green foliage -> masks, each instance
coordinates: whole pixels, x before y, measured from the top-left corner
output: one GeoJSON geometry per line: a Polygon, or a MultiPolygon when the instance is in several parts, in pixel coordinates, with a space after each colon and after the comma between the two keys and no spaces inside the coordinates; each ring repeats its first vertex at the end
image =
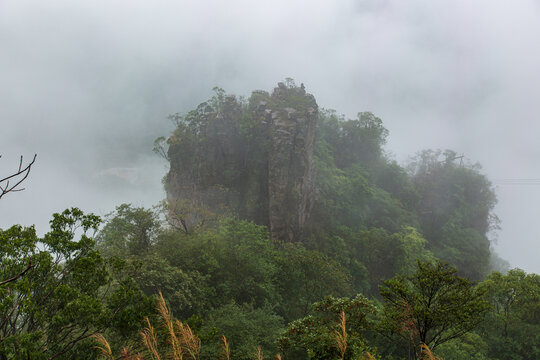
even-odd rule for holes
{"type": "Polygon", "coordinates": [[[399,271],[395,272],[401,274],[412,275],[417,268],[418,261],[425,262],[432,262],[436,260],[431,251],[426,249],[427,244],[427,240],[423,238],[415,228],[411,227],[404,227],[400,232],[393,235],[397,240],[403,251],[403,255],[399,257],[399,271]]]}
{"type": "Polygon", "coordinates": [[[279,296],[279,302],[277,306],[277,311],[287,322],[308,315],[314,302],[322,300],[326,295],[341,296],[352,294],[350,274],[340,264],[317,251],[308,250],[301,245],[293,244],[287,244],[276,253],[276,261],[278,270],[275,275],[276,289],[279,296]]]}
{"type": "Polygon", "coordinates": [[[441,243],[432,245],[433,252],[440,258],[449,262],[459,269],[460,274],[472,280],[478,280],[483,279],[489,268],[490,264],[490,256],[489,243],[485,235],[472,228],[464,228],[460,219],[456,216],[445,223],[440,231],[441,243]]]}
{"type": "MultiPolygon", "coordinates": [[[[286,244],[281,246],[271,243],[267,228],[247,221],[232,219],[223,219],[218,225],[191,234],[170,230],[160,232],[147,252],[136,259],[131,266],[132,278],[147,295],[160,289],[170,301],[172,311],[183,319],[188,319],[201,336],[203,343],[207,344],[207,351],[217,351],[213,345],[219,332],[211,332],[213,328],[227,329],[238,321],[229,316],[227,326],[223,309],[260,316],[269,316],[271,320],[284,318],[287,322],[309,314],[313,302],[322,300],[328,294],[342,296],[352,293],[350,274],[343,266],[318,251],[310,250],[299,244],[286,244]]],[[[235,343],[242,344],[242,356],[253,353],[254,340],[240,342],[241,335],[231,337],[235,333],[244,334],[241,325],[233,333],[223,332],[231,342],[234,350],[235,343]]],[[[251,333],[254,326],[249,324],[248,328],[251,333]]],[[[270,339],[259,344],[269,344],[270,339]]],[[[265,351],[271,348],[267,345],[265,351]]]]}
{"type": "MultiPolygon", "coordinates": [[[[267,303],[276,305],[276,312],[289,321],[305,315],[309,312],[311,304],[329,294],[346,295],[351,293],[350,276],[347,270],[338,263],[319,252],[306,249],[303,245],[286,244],[282,247],[274,245],[270,241],[267,228],[244,221],[232,219],[224,219],[218,229],[212,229],[187,236],[176,233],[171,233],[162,237],[156,246],[157,253],[168,260],[171,266],[180,268],[183,272],[204,274],[204,278],[199,280],[198,287],[208,289],[214,294],[207,299],[212,307],[218,307],[232,302],[239,304],[251,304],[259,308],[267,303]]],[[[178,312],[173,306],[173,311],[178,312]]]]}
{"type": "Polygon", "coordinates": [[[381,293],[385,303],[378,317],[374,317],[375,308],[372,304],[365,313],[346,310],[348,339],[346,358],[358,358],[375,347],[388,359],[407,357],[407,347],[414,353],[423,340],[438,354],[448,358],[495,359],[503,344],[512,354],[528,353],[535,354],[536,329],[526,321],[534,323],[538,297],[520,298],[517,303],[525,305],[519,316],[533,316],[525,321],[513,315],[514,325],[508,325],[492,312],[487,315],[488,322],[475,333],[471,332],[484,316],[487,303],[481,299],[481,293],[501,286],[486,282],[479,291],[447,265],[434,261],[434,255],[427,249],[428,243],[415,228],[406,226],[395,232],[380,228],[354,230],[343,226],[331,233],[321,233],[302,244],[277,245],[270,241],[267,227],[235,219],[223,219],[220,223],[191,234],[171,230],[159,231],[149,249],[127,268],[132,280],[148,294],[162,288],[176,314],[188,321],[202,339],[203,347],[202,358],[216,358],[219,353],[219,335],[227,335],[233,349],[233,358],[253,358],[256,346],[262,346],[265,354],[274,354],[273,343],[284,324],[290,324],[279,340],[287,358],[340,358],[336,337],[338,313],[347,307],[342,305],[356,300],[329,298],[311,307],[311,303],[322,300],[326,295],[347,296],[359,288],[376,297],[374,290],[381,281],[398,273],[404,274],[384,282],[381,293]],[[502,326],[508,329],[507,338],[502,339],[499,330],[502,326]]]}
{"type": "Polygon", "coordinates": [[[431,150],[421,152],[408,167],[416,189],[420,197],[417,206],[417,213],[420,220],[420,229],[430,244],[431,248],[436,256],[456,266],[461,274],[473,280],[482,280],[489,270],[489,241],[487,237],[488,232],[497,226],[497,219],[491,214],[496,202],[496,197],[490,183],[485,176],[479,173],[479,166],[466,164],[456,153],[448,150],[444,152],[431,150]],[[442,155],[443,160],[439,160],[442,155]],[[455,161],[461,159],[459,163],[455,161]]]}
{"type": "Polygon", "coordinates": [[[206,285],[207,277],[196,271],[183,271],[181,268],[172,266],[164,258],[155,254],[151,254],[130,263],[130,272],[133,279],[137,285],[147,296],[151,296],[161,291],[164,297],[167,298],[170,306],[178,317],[182,319],[187,319],[194,315],[199,314],[209,308],[210,300],[214,295],[214,291],[206,285]]]}
{"type": "Polygon", "coordinates": [[[392,232],[397,232],[404,226],[415,226],[417,221],[414,209],[418,196],[406,172],[394,162],[390,162],[384,157],[383,148],[388,131],[382,126],[381,120],[370,113],[360,113],[358,120],[347,120],[336,115],[335,111],[324,110],[320,113],[315,145],[315,166],[318,172],[315,181],[319,196],[312,213],[314,233],[344,226],[352,228],[380,227],[392,232]]]}
{"type": "MultiPolygon", "coordinates": [[[[144,298],[126,282],[113,282],[110,276],[110,266],[94,248],[94,242],[88,233],[97,230],[100,219],[93,215],[85,215],[77,208],[52,215],[51,230],[41,238],[37,236],[33,227],[25,228],[17,225],[5,230],[0,230],[0,278],[5,279],[21,273],[18,279],[0,286],[0,358],[26,359],[70,358],[84,346],[84,340],[96,332],[116,326],[119,317],[124,317],[131,325],[141,321],[144,308],[144,298]],[[23,271],[29,265],[33,266],[27,272],[23,271]]],[[[129,326],[120,325],[128,332],[129,326]]]]}
{"type": "Polygon", "coordinates": [[[410,212],[413,212],[419,200],[419,195],[411,179],[404,168],[403,168],[394,161],[388,160],[389,161],[373,171],[373,175],[378,186],[390,194],[393,198],[397,200],[402,207],[410,212]]]}
{"type": "Polygon", "coordinates": [[[109,256],[143,255],[149,251],[160,231],[161,223],[156,212],[148,209],[140,208],[135,208],[128,204],[121,204],[116,209],[116,211],[108,215],[107,222],[96,238],[97,243],[100,250],[104,255],[109,256]]]}
{"type": "MultiPolygon", "coordinates": [[[[488,346],[482,337],[475,333],[467,333],[458,339],[454,339],[440,345],[437,349],[437,353],[443,360],[460,360],[464,359],[471,360],[488,360],[492,359],[488,355],[488,346]]],[[[497,358],[501,358],[499,355],[497,358]]]]}
{"type": "Polygon", "coordinates": [[[432,349],[445,342],[462,336],[476,327],[481,321],[488,307],[487,303],[482,297],[482,291],[477,290],[469,281],[458,276],[455,269],[438,261],[434,263],[419,261],[417,271],[411,276],[399,275],[384,282],[384,286],[380,287],[380,293],[384,300],[384,326],[388,331],[411,341],[414,346],[412,348],[417,349],[420,344],[426,344],[432,349]]]}
{"type": "Polygon", "coordinates": [[[494,358],[507,359],[539,359],[540,352],[540,276],[536,274],[528,274],[519,269],[512,269],[505,275],[494,271],[480,286],[486,293],[487,298],[493,309],[486,315],[486,320],[481,326],[478,332],[489,346],[489,355],[494,358]]]}
{"type": "Polygon", "coordinates": [[[398,199],[393,198],[391,194],[384,190],[377,187],[373,189],[373,191],[368,203],[369,212],[365,222],[368,227],[380,227],[392,232],[396,232],[400,230],[401,227],[414,223],[411,219],[412,215],[405,209],[398,199]]]}
{"type": "Polygon", "coordinates": [[[282,318],[275,314],[271,308],[267,306],[256,308],[248,304],[240,305],[233,303],[228,303],[214,310],[208,312],[206,321],[200,332],[206,335],[207,346],[203,348],[202,356],[208,359],[218,359],[221,351],[219,343],[221,335],[225,335],[230,343],[231,349],[231,357],[236,360],[250,360],[255,358],[255,354],[258,346],[260,346],[264,354],[274,354],[276,348],[275,344],[279,336],[283,329],[283,322],[282,318]]]}
{"type": "Polygon", "coordinates": [[[364,341],[364,334],[373,327],[370,317],[374,314],[375,309],[372,303],[362,295],[357,295],[354,299],[344,298],[326,297],[323,301],[313,304],[314,314],[292,322],[288,326],[287,330],[283,333],[279,340],[279,346],[286,358],[303,359],[318,359],[323,360],[340,358],[336,340],[336,333],[341,313],[345,313],[345,323],[347,347],[345,354],[345,359],[358,359],[371,350],[364,341]]]}
{"type": "Polygon", "coordinates": [[[214,296],[208,300],[215,307],[228,303],[232,300],[238,304],[249,303],[260,307],[267,302],[275,303],[273,279],[276,269],[272,259],[273,248],[266,227],[256,225],[245,221],[230,219],[224,219],[219,229],[212,229],[190,236],[172,237],[157,245],[157,252],[169,260],[171,265],[179,267],[185,271],[196,271],[206,276],[206,285],[214,291],[214,296]]]}
{"type": "Polygon", "coordinates": [[[435,259],[430,251],[425,249],[427,241],[412,227],[405,227],[399,233],[390,234],[384,230],[375,228],[368,231],[359,231],[356,235],[358,239],[358,256],[366,266],[370,274],[371,294],[375,295],[376,291],[383,280],[388,279],[397,274],[411,275],[416,268],[417,260],[428,261],[435,259]]]}
{"type": "Polygon", "coordinates": [[[324,234],[306,243],[321,252],[329,255],[348,270],[352,277],[354,291],[374,296],[378,296],[378,287],[383,281],[399,273],[410,275],[416,270],[417,259],[424,261],[434,260],[433,254],[427,248],[427,242],[414,227],[403,227],[399,232],[391,233],[382,228],[372,228],[368,230],[362,230],[354,231],[343,226],[337,234],[324,234]]]}
{"type": "MultiPolygon", "coordinates": [[[[319,110],[314,151],[315,178],[314,183],[315,200],[307,222],[307,229],[303,229],[303,240],[317,238],[317,243],[325,242],[324,236],[333,236],[345,227],[354,231],[378,228],[392,234],[400,232],[404,227],[414,227],[427,241],[426,246],[433,254],[457,267],[460,274],[472,280],[482,280],[490,269],[490,254],[488,232],[497,227],[497,219],[492,213],[496,199],[490,183],[479,171],[479,167],[468,163],[452,151],[422,151],[409,165],[408,172],[385,154],[384,147],[389,133],[380,119],[370,112],[359,112],[356,119],[348,119],[332,110],[319,110]]],[[[269,143],[267,111],[282,111],[286,108],[294,108],[299,118],[308,110],[311,97],[290,78],[280,84],[272,96],[263,91],[254,91],[247,102],[227,94],[221,89],[215,89],[216,95],[185,115],[173,115],[178,127],[168,141],[171,170],[166,181],[170,197],[183,204],[180,219],[186,232],[191,232],[190,222],[197,224],[206,221],[204,204],[222,214],[233,215],[264,225],[269,225],[268,161],[269,143]],[[182,181],[173,177],[181,173],[182,181]]]]}
{"type": "Polygon", "coordinates": [[[254,99],[271,101],[267,95],[255,93],[248,103],[226,94],[223,89],[215,89],[216,95],[185,115],[176,114],[172,116],[178,127],[167,141],[169,146],[167,155],[171,164],[171,170],[165,179],[166,189],[169,194],[174,194],[175,201],[186,202],[194,209],[181,219],[187,222],[183,226],[189,230],[192,226],[191,222],[200,222],[210,207],[219,214],[235,215],[264,224],[267,224],[267,193],[262,190],[266,181],[266,154],[268,150],[268,139],[264,136],[265,126],[257,110],[258,103],[254,103],[254,99]],[[178,180],[178,174],[183,178],[178,180]]]}
{"type": "Polygon", "coordinates": [[[342,226],[353,226],[364,223],[368,215],[368,201],[373,192],[368,183],[365,172],[359,167],[347,171],[337,168],[333,163],[333,159],[329,157],[328,149],[322,148],[324,144],[318,143],[316,148],[321,148],[315,158],[315,163],[317,170],[316,186],[319,190],[319,198],[314,207],[313,212],[313,228],[319,230],[342,226]]]}
{"type": "Polygon", "coordinates": [[[337,150],[336,158],[338,167],[345,168],[351,165],[359,163],[368,168],[372,168],[379,160],[382,154],[382,146],[385,144],[388,131],[382,124],[382,120],[376,117],[372,113],[366,112],[360,112],[355,120],[342,121],[340,135],[340,144],[337,150]]]}
{"type": "MultiPolygon", "coordinates": [[[[50,233],[38,238],[34,229],[17,226],[0,231],[0,359],[96,358],[96,348],[89,335],[103,332],[116,354],[125,346],[140,349],[137,333],[144,317],[151,314],[154,303],[149,296],[162,291],[175,315],[187,321],[199,337],[193,335],[190,328],[174,321],[162,297],[158,302],[161,325],[172,327],[197,350],[202,339],[202,359],[216,359],[220,355],[219,336],[225,334],[230,341],[233,359],[253,359],[258,345],[266,356],[275,352],[276,339],[288,359],[360,359],[382,355],[389,360],[420,356],[419,345],[426,344],[446,359],[540,359],[540,281],[538,275],[512,269],[505,275],[495,272],[476,288],[469,281],[483,280],[490,269],[505,269],[505,263],[490,251],[488,233],[497,228],[497,219],[492,213],[496,200],[491,184],[476,165],[472,165],[452,151],[422,151],[405,170],[383,151],[388,134],[381,120],[369,112],[359,113],[356,119],[347,119],[331,110],[319,110],[315,144],[301,126],[293,147],[300,149],[308,167],[314,166],[314,183],[302,182],[308,191],[301,211],[287,202],[296,203],[302,190],[282,183],[282,220],[289,227],[302,212],[301,243],[289,244],[271,241],[269,235],[270,191],[270,160],[279,157],[281,167],[273,176],[286,179],[300,161],[281,151],[282,141],[271,142],[270,135],[287,133],[289,128],[318,116],[314,98],[288,78],[271,94],[256,90],[247,101],[215,88],[215,96],[188,113],[170,116],[177,126],[170,138],[156,138],[154,151],[171,162],[171,171],[164,181],[168,194],[166,209],[146,209],[123,204],[109,215],[95,242],[89,234],[96,231],[100,220],[75,208],[53,216],[50,233]],[[271,123],[283,120],[283,127],[273,131],[271,123]]],[[[172,338],[160,325],[151,337],[152,315],[142,332],[171,356],[172,338]]],[[[148,345],[142,353],[149,356],[148,345]]]]}
{"type": "Polygon", "coordinates": [[[381,159],[383,152],[382,148],[385,143],[388,135],[388,131],[383,125],[381,119],[368,112],[360,112],[356,120],[346,120],[342,117],[338,116],[334,110],[324,110],[320,112],[317,138],[324,141],[332,147],[332,156],[335,160],[336,166],[341,169],[358,164],[366,168],[373,168],[381,159]]]}

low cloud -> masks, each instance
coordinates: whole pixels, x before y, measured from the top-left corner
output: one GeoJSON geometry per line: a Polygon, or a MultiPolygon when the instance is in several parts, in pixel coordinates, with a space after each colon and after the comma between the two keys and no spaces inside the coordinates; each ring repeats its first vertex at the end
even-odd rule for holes
{"type": "Polygon", "coordinates": [[[371,111],[382,118],[390,132],[388,150],[401,162],[423,148],[450,148],[483,165],[485,173],[498,185],[499,203],[497,211],[503,223],[496,249],[515,266],[540,273],[538,260],[540,231],[535,225],[540,201],[540,186],[502,185],[494,180],[513,178],[540,178],[537,114],[540,110],[537,95],[540,91],[540,9],[537,1],[458,1],[448,2],[376,0],[328,2],[318,1],[276,1],[264,4],[250,1],[121,1],[117,2],[25,1],[6,0],[0,3],[0,65],[1,171],[7,171],[20,154],[28,157],[38,152],[38,162],[23,192],[4,197],[0,205],[0,226],[35,223],[44,228],[51,213],[75,205],[87,210],[105,214],[124,201],[149,206],[164,197],[160,180],[167,170],[163,161],[151,153],[153,139],[172,130],[167,114],[189,111],[212,94],[211,89],[217,85],[232,93],[248,96],[252,89],[269,89],[287,76],[304,83],[322,107],[333,108],[353,118],[358,111],[371,111]],[[116,188],[114,174],[97,181],[94,174],[105,174],[112,169],[134,169],[141,180],[116,188]]]}

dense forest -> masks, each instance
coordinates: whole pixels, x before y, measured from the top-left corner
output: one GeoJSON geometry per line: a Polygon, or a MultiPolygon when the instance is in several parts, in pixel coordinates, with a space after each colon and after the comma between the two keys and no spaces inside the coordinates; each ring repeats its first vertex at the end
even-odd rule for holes
{"type": "Polygon", "coordinates": [[[170,115],[176,130],[169,136],[156,139],[154,151],[169,161],[170,170],[163,180],[168,199],[150,209],[121,204],[104,219],[74,208],[52,216],[50,232],[39,237],[34,227],[15,226],[0,231],[0,359],[321,359],[380,359],[511,360],[540,358],[540,276],[509,268],[490,248],[490,238],[500,225],[494,212],[496,193],[479,166],[450,150],[423,150],[402,166],[384,151],[388,133],[381,119],[365,111],[350,120],[335,111],[319,108],[314,97],[289,79],[270,93],[258,90],[245,100],[216,87],[214,96],[189,112],[170,115]]]}

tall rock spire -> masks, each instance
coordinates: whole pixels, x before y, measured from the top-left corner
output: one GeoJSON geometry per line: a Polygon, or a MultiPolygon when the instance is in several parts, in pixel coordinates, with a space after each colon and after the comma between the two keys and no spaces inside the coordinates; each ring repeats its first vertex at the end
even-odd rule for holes
{"type": "Polygon", "coordinates": [[[166,187],[170,209],[180,208],[182,212],[180,222],[187,231],[203,221],[212,214],[232,214],[268,226],[273,240],[279,242],[301,241],[315,200],[314,181],[315,174],[313,155],[315,134],[318,116],[318,108],[314,97],[306,92],[304,88],[289,84],[279,83],[271,95],[263,91],[254,91],[248,102],[244,103],[231,96],[220,93],[210,101],[202,104],[195,110],[182,117],[178,128],[169,139],[169,155],[171,167],[166,179],[166,187]]]}
{"type": "Polygon", "coordinates": [[[269,222],[272,240],[280,241],[296,241],[301,240],[314,200],[314,189],[313,185],[315,173],[313,156],[315,133],[317,121],[318,108],[313,96],[306,93],[304,89],[300,87],[288,88],[281,82],[272,94],[272,108],[267,117],[270,127],[269,135],[270,139],[270,145],[268,159],[269,222]]]}

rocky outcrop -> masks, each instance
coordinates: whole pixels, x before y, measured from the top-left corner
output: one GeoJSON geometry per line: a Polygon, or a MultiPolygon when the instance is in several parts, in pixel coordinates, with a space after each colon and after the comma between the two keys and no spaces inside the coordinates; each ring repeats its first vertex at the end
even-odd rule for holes
{"type": "Polygon", "coordinates": [[[269,223],[271,236],[274,240],[293,241],[297,239],[301,239],[314,201],[314,190],[313,185],[315,173],[314,169],[313,150],[317,120],[317,105],[313,96],[306,94],[303,88],[288,88],[281,82],[272,95],[273,108],[265,114],[270,125],[269,136],[271,140],[268,158],[269,223]]]}
{"type": "Polygon", "coordinates": [[[318,109],[314,97],[306,93],[304,87],[288,86],[280,82],[271,95],[263,91],[254,91],[248,102],[243,103],[232,96],[220,94],[180,119],[178,128],[169,140],[170,171],[166,178],[166,187],[170,208],[177,202],[182,203],[184,228],[194,227],[210,214],[233,214],[269,226],[272,240],[288,242],[300,241],[309,222],[310,214],[315,199],[314,182],[315,173],[313,155],[318,109]]]}

